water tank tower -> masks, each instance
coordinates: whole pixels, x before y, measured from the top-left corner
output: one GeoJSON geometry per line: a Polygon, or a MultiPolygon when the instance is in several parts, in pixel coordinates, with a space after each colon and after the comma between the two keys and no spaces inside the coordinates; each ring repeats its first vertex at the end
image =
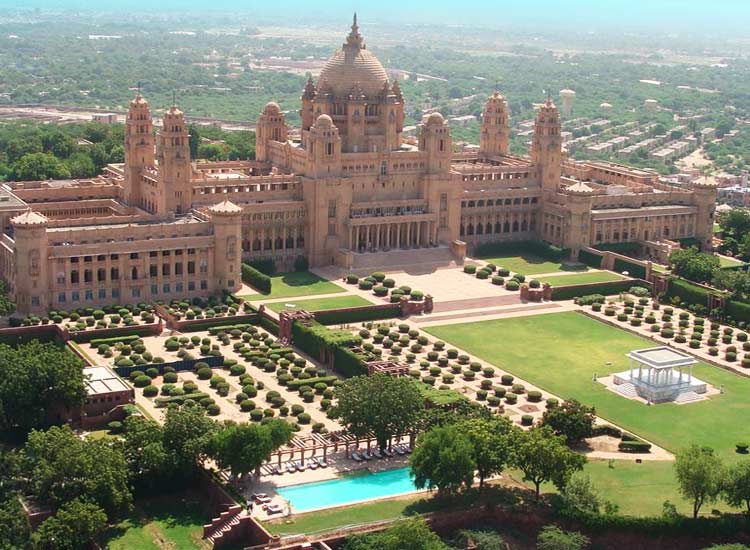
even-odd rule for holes
{"type": "Polygon", "coordinates": [[[560,91],[561,107],[562,113],[564,117],[569,118],[572,112],[573,103],[576,95],[575,91],[568,89],[564,89],[560,91]]]}

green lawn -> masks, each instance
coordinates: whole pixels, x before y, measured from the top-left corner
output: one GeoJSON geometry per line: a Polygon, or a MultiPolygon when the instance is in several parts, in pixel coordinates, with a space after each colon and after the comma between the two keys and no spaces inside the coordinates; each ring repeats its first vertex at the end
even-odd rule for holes
{"type": "Polygon", "coordinates": [[[105,546],[108,550],[159,550],[165,548],[171,548],[204,550],[210,548],[209,544],[202,540],[202,526],[210,520],[204,509],[200,495],[188,492],[163,496],[138,502],[131,516],[112,527],[107,534],[105,546]]]}
{"type": "Polygon", "coordinates": [[[286,310],[291,310],[302,309],[313,312],[342,308],[346,308],[372,305],[373,303],[358,295],[349,295],[345,296],[302,300],[278,302],[267,304],[267,307],[273,311],[278,312],[286,310]]]}
{"type": "Polygon", "coordinates": [[[306,296],[344,292],[343,288],[311,272],[306,271],[304,272],[292,272],[275,275],[271,277],[272,281],[271,293],[267,295],[251,295],[243,297],[249,300],[263,300],[279,298],[306,296]]]}
{"type": "Polygon", "coordinates": [[[551,273],[559,271],[571,271],[584,272],[588,269],[585,265],[577,266],[567,266],[557,262],[552,262],[531,254],[525,254],[519,255],[513,255],[481,259],[487,262],[492,263],[499,267],[503,267],[515,273],[520,273],[526,275],[531,275],[545,273],[551,273]]]}
{"type": "Polygon", "coordinates": [[[750,417],[750,380],[727,371],[700,363],[694,369],[695,376],[717,386],[724,386],[725,393],[700,402],[684,405],[664,404],[650,406],[620,397],[592,379],[594,372],[601,376],[628,369],[626,353],[635,349],[654,346],[653,342],[574,312],[567,312],[428,328],[431,334],[466,350],[524,379],[564,398],[575,398],[596,408],[597,414],[674,452],[692,442],[710,446],[724,457],[736,457],[734,443],[750,439],[750,428],[745,420],[750,417]]]}
{"type": "Polygon", "coordinates": [[[720,263],[720,267],[731,267],[741,265],[743,262],[739,260],[733,258],[721,256],[719,258],[720,263]]]}
{"type": "Polygon", "coordinates": [[[543,283],[548,283],[553,286],[557,287],[596,283],[600,283],[620,280],[625,277],[609,271],[596,271],[597,272],[563,274],[553,276],[549,276],[538,278],[543,283]]]}

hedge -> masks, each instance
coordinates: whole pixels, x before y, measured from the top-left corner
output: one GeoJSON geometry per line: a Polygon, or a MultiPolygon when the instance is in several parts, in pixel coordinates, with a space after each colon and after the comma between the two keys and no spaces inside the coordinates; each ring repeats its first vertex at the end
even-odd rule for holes
{"type": "Polygon", "coordinates": [[[361,337],[355,335],[348,331],[335,331],[317,322],[308,323],[294,322],[292,332],[295,345],[313,357],[322,358],[325,354],[332,362],[332,368],[347,378],[368,373],[361,357],[353,352],[350,348],[361,345],[361,337]]]}
{"type": "Polygon", "coordinates": [[[335,376],[328,376],[326,377],[322,377],[302,379],[296,379],[288,381],[286,385],[288,389],[293,390],[298,390],[302,386],[307,386],[314,387],[315,384],[322,383],[329,386],[339,378],[335,376]]]}
{"type": "Polygon", "coordinates": [[[401,308],[399,303],[391,304],[366,306],[345,309],[343,310],[332,310],[315,312],[315,320],[322,325],[327,325],[353,323],[376,320],[396,318],[401,316],[401,308]]]}
{"type": "Polygon", "coordinates": [[[644,441],[638,440],[640,441],[621,441],[618,446],[618,450],[621,452],[638,453],[646,453],[650,452],[651,444],[644,441]]]}
{"type": "Polygon", "coordinates": [[[579,253],[579,261],[593,268],[600,268],[604,256],[593,254],[582,249],[579,253]]]}
{"type": "Polygon", "coordinates": [[[236,329],[243,331],[243,332],[250,328],[252,325],[248,323],[243,324],[239,324],[220,326],[212,326],[207,329],[210,335],[215,335],[220,332],[229,332],[236,329]]]}
{"type": "Polygon", "coordinates": [[[181,403],[188,400],[198,401],[203,398],[210,396],[203,392],[195,392],[179,396],[165,397],[160,397],[155,399],[155,405],[160,408],[168,405],[172,403],[181,403]]]}
{"type": "Polygon", "coordinates": [[[633,286],[642,286],[650,289],[652,284],[643,280],[623,279],[623,280],[562,287],[552,287],[552,300],[566,300],[593,294],[611,295],[626,292],[633,286]]]}
{"type": "Polygon", "coordinates": [[[666,295],[667,298],[672,298],[676,296],[680,298],[681,302],[696,305],[707,306],[709,297],[709,290],[684,279],[672,277],[669,282],[669,286],[666,295]]]}
{"type": "Polygon", "coordinates": [[[727,300],[725,307],[725,312],[727,316],[738,322],[741,321],[750,322],[750,304],[745,303],[735,300],[727,300]]]}
{"type": "Polygon", "coordinates": [[[514,255],[526,253],[532,253],[540,257],[553,261],[562,261],[568,259],[570,255],[570,250],[560,248],[538,240],[533,240],[529,241],[497,242],[480,244],[475,249],[474,254],[477,258],[507,255],[514,255]]]}
{"type": "Polygon", "coordinates": [[[644,279],[646,276],[646,268],[643,266],[620,258],[616,258],[614,263],[614,267],[613,271],[620,273],[627,271],[629,276],[644,279]]]}
{"type": "Polygon", "coordinates": [[[138,335],[127,335],[118,337],[106,338],[93,339],[89,342],[90,346],[95,348],[102,344],[109,345],[113,345],[121,342],[127,344],[129,344],[142,337],[138,335]]]}
{"type": "Polygon", "coordinates": [[[248,264],[243,263],[242,266],[241,277],[243,282],[255,288],[265,294],[270,294],[271,290],[271,278],[248,264]]]}

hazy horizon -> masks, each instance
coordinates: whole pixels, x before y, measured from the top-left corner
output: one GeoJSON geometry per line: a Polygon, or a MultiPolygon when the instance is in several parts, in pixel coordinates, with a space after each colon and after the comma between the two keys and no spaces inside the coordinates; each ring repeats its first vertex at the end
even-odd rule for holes
{"type": "Polygon", "coordinates": [[[746,23],[750,18],[750,2],[743,0],[606,0],[538,0],[532,3],[506,0],[469,0],[460,3],[422,0],[381,0],[377,2],[362,0],[329,0],[323,4],[315,3],[313,12],[308,10],[312,3],[304,0],[279,0],[273,3],[256,0],[215,0],[210,3],[199,0],[163,0],[149,4],[136,0],[108,0],[105,5],[89,0],[0,0],[0,9],[24,9],[94,11],[140,11],[172,13],[182,16],[198,13],[214,12],[218,15],[231,11],[273,19],[285,18],[291,23],[298,24],[305,21],[319,22],[325,20],[335,23],[350,18],[352,12],[357,11],[364,21],[375,23],[389,21],[410,24],[449,24],[503,27],[513,25],[566,28],[577,25],[587,29],[616,27],[622,29],[657,28],[666,33],[694,29],[704,33],[708,31],[737,31],[750,37],[746,23]]]}

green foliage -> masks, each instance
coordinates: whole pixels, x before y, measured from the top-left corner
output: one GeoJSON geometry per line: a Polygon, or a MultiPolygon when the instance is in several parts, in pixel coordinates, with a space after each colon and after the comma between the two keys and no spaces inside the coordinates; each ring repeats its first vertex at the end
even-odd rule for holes
{"type": "Polygon", "coordinates": [[[750,514],[750,461],[744,460],[728,467],[725,473],[725,477],[722,483],[722,490],[724,498],[729,505],[736,507],[744,507],[746,512],[750,514]]]}
{"type": "Polygon", "coordinates": [[[693,510],[693,518],[697,518],[703,504],[714,502],[721,491],[722,485],[722,462],[714,453],[712,449],[703,447],[693,444],[677,454],[674,466],[680,493],[687,499],[692,502],[693,510]]]}
{"type": "Polygon", "coordinates": [[[641,280],[635,281],[631,279],[622,279],[622,280],[588,284],[559,287],[552,286],[552,300],[565,300],[572,299],[577,297],[595,294],[610,295],[628,291],[636,281],[640,287],[641,286],[650,288],[651,284],[641,280]]]}
{"type": "Polygon", "coordinates": [[[337,331],[315,322],[307,323],[295,322],[292,329],[295,345],[313,357],[323,358],[332,356],[334,369],[343,375],[348,377],[361,375],[367,372],[361,357],[348,349],[361,344],[361,337],[353,335],[350,331],[342,330],[337,331]]]}
{"type": "MultiPolygon", "coordinates": [[[[6,549],[23,548],[28,541],[30,534],[30,528],[26,514],[20,501],[14,493],[5,496],[0,494],[0,529],[0,548],[6,549]]],[[[9,485],[8,480],[4,480],[4,484],[9,485]]]]}
{"type": "Polygon", "coordinates": [[[593,435],[593,426],[596,419],[595,409],[582,404],[575,399],[566,400],[560,405],[551,409],[546,410],[542,419],[542,425],[549,426],[557,435],[561,435],[565,437],[568,444],[574,444],[593,435]]]}
{"type": "Polygon", "coordinates": [[[489,243],[484,243],[477,246],[475,251],[474,256],[478,258],[482,258],[493,257],[526,253],[530,253],[551,261],[563,261],[569,258],[570,252],[568,249],[562,249],[544,242],[535,240],[533,241],[509,241],[489,243]]]}
{"type": "Polygon", "coordinates": [[[409,460],[411,471],[415,486],[421,489],[426,488],[431,490],[437,488],[441,493],[453,494],[464,488],[472,485],[475,470],[477,465],[473,457],[474,451],[469,437],[455,424],[436,427],[418,437],[416,446],[409,460]]]}
{"type": "Polygon", "coordinates": [[[380,448],[384,449],[391,438],[405,435],[416,427],[424,403],[416,382],[406,377],[393,377],[382,374],[376,374],[369,376],[359,376],[346,380],[335,391],[337,402],[331,411],[332,416],[339,419],[351,434],[362,437],[372,433],[376,438],[380,448]]]}
{"type": "Polygon", "coordinates": [[[719,258],[711,254],[699,252],[697,248],[691,247],[691,248],[675,250],[669,257],[669,263],[674,274],[681,276],[689,280],[697,282],[709,282],[713,279],[715,272],[719,269],[720,265],[719,258]]]}
{"type": "Polygon", "coordinates": [[[242,281],[247,284],[253,287],[262,293],[270,295],[272,282],[270,277],[248,264],[242,263],[242,281]]]}
{"type": "Polygon", "coordinates": [[[85,550],[89,548],[92,541],[107,527],[107,516],[103,510],[95,504],[76,499],[69,502],[64,503],[54,515],[43,522],[33,536],[34,548],[40,550],[85,550]]]}
{"type": "Polygon", "coordinates": [[[32,430],[21,454],[22,471],[28,480],[28,489],[42,500],[58,507],[76,498],[81,498],[96,504],[111,515],[131,509],[132,499],[129,483],[129,473],[122,446],[106,440],[82,440],[72,432],[68,426],[50,428],[47,432],[32,430]]]}
{"type": "Polygon", "coordinates": [[[355,535],[348,537],[342,550],[450,550],[435,533],[431,531],[425,520],[421,518],[412,518],[400,521],[394,525],[380,532],[362,535],[355,535]]]}
{"type": "Polygon", "coordinates": [[[42,426],[54,420],[51,416],[51,410],[58,405],[73,409],[83,405],[86,395],[83,378],[81,361],[73,354],[53,343],[43,343],[35,340],[25,344],[21,344],[15,348],[0,343],[0,428],[18,427],[26,429],[42,426]]]}
{"type": "Polygon", "coordinates": [[[567,532],[554,525],[549,525],[542,528],[537,540],[537,550],[584,550],[589,544],[589,540],[586,536],[574,531],[567,532]]]}
{"type": "Polygon", "coordinates": [[[10,300],[9,293],[9,289],[8,285],[5,280],[0,279],[0,316],[6,316],[11,314],[15,311],[16,307],[15,303],[10,300]]]}

